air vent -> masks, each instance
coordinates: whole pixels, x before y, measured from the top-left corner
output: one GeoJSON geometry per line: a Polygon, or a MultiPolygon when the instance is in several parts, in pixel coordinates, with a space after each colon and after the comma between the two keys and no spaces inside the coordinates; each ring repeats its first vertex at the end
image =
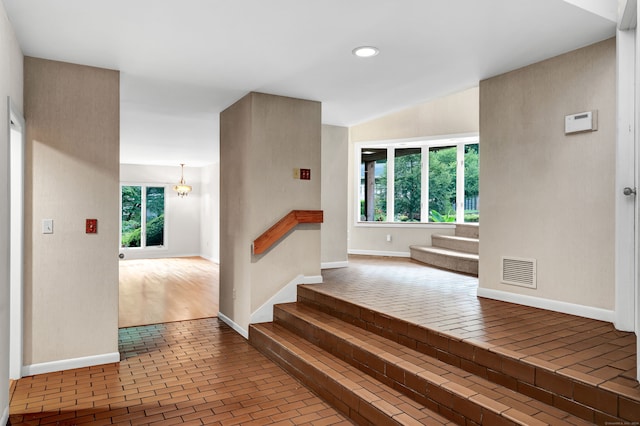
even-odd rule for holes
{"type": "Polygon", "coordinates": [[[501,282],[507,284],[532,288],[537,288],[536,277],[536,260],[510,257],[502,257],[502,267],[501,282]]]}

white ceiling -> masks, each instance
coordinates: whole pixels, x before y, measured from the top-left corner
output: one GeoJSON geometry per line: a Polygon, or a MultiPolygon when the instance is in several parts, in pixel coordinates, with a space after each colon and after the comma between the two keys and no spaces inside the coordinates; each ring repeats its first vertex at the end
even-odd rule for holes
{"type": "Polygon", "coordinates": [[[255,91],[322,101],[323,123],[349,126],[416,104],[477,85],[480,80],[614,36],[617,0],[193,0],[2,0],[25,55],[121,70],[121,159],[122,163],[200,166],[218,161],[219,113],[247,93],[255,91]],[[351,55],[353,47],[372,44],[380,49],[379,56],[362,60],[351,55]]]}

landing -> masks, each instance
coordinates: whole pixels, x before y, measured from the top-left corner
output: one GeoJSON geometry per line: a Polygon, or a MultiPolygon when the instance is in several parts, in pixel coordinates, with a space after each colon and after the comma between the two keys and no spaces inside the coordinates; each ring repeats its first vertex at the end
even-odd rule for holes
{"type": "Polygon", "coordinates": [[[463,339],[474,339],[540,360],[555,370],[562,370],[563,374],[581,376],[615,392],[638,398],[640,386],[635,379],[636,365],[636,336],[632,333],[616,331],[611,323],[476,297],[477,278],[428,267],[408,259],[361,256],[350,256],[348,268],[323,270],[324,284],[315,288],[321,291],[420,325],[441,331],[463,339]]]}

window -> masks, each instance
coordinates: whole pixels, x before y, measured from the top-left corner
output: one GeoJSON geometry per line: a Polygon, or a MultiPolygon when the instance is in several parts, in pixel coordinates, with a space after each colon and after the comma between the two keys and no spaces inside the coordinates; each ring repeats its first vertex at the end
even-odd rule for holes
{"type": "Polygon", "coordinates": [[[479,184],[478,180],[479,162],[479,146],[477,137],[423,142],[396,143],[383,145],[373,145],[361,144],[357,147],[357,154],[360,159],[359,196],[360,222],[478,222],[479,184]]]}
{"type": "Polygon", "coordinates": [[[121,247],[128,248],[163,247],[165,243],[164,239],[165,217],[165,187],[137,185],[122,185],[121,190],[121,247]]]}

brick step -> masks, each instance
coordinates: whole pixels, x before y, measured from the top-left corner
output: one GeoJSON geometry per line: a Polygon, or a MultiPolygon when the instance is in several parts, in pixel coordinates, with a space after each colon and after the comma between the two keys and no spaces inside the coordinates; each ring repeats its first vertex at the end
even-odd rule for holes
{"type": "Polygon", "coordinates": [[[428,246],[422,246],[412,245],[410,248],[410,257],[415,260],[435,267],[477,276],[478,274],[478,254],[464,252],[441,248],[428,246]]]}
{"type": "Polygon", "coordinates": [[[249,333],[249,340],[251,344],[323,398],[358,424],[369,425],[409,425],[432,424],[453,424],[445,418],[371,377],[360,373],[356,368],[331,355],[299,336],[274,323],[250,324],[249,333]]]}
{"type": "Polygon", "coordinates": [[[435,234],[431,236],[432,246],[467,253],[478,254],[479,250],[479,238],[474,238],[435,234]]]}
{"type": "Polygon", "coordinates": [[[355,326],[302,304],[290,303],[275,306],[273,322],[301,336],[305,336],[310,342],[393,388],[458,424],[510,424],[531,425],[558,424],[574,425],[584,421],[563,411],[474,375],[461,369],[355,326]]]}
{"type": "Polygon", "coordinates": [[[366,330],[471,373],[477,376],[508,388],[596,424],[602,424],[606,422],[637,421],[640,410],[640,394],[634,390],[608,382],[604,379],[557,366],[536,357],[518,353],[471,338],[459,338],[453,333],[418,325],[322,292],[321,286],[299,285],[297,301],[366,330]]]}

